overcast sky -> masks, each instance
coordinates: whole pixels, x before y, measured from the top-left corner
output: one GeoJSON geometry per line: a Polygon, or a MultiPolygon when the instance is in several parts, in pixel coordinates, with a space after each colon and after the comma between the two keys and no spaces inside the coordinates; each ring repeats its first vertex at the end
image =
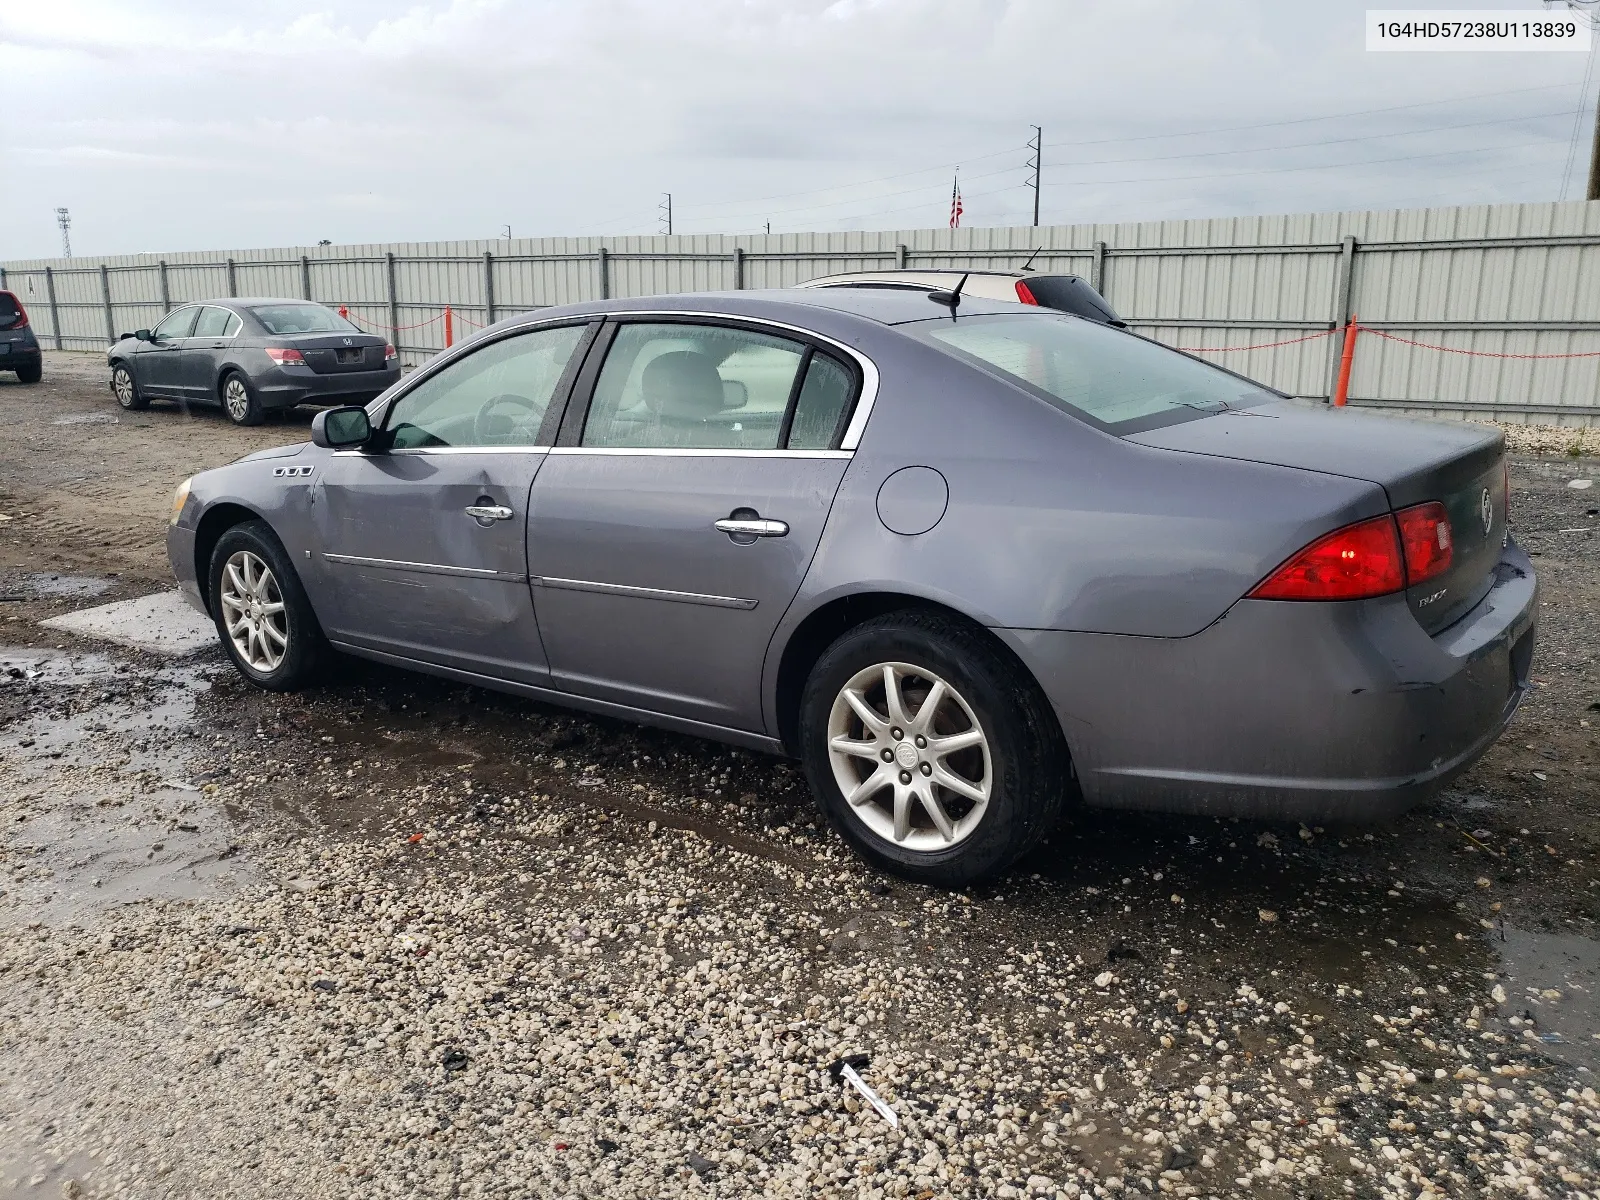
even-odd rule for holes
{"type": "MultiPolygon", "coordinates": [[[[1032,217],[1025,145],[1034,123],[1044,126],[1044,223],[1559,199],[1583,196],[1592,114],[1576,112],[1600,85],[1584,54],[1377,54],[1364,51],[1363,2],[1256,0],[439,0],[415,4],[344,1],[54,0],[0,7],[0,260],[58,254],[55,207],[71,208],[73,251],[84,254],[482,237],[656,233],[661,193],[673,192],[678,233],[919,228],[946,224],[952,172],[960,165],[966,225],[1024,224],[1032,217]]],[[[1537,0],[1450,1],[1449,7],[1544,8],[1537,0]]]]}

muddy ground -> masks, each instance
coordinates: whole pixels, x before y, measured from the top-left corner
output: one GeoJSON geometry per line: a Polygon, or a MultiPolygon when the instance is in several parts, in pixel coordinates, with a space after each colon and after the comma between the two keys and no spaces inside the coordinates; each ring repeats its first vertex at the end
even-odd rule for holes
{"type": "Polygon", "coordinates": [[[797,769],[762,757],[351,661],[325,689],[281,698],[248,690],[214,653],[172,664],[40,629],[44,617],[169,586],[161,543],[171,489],[188,473],[306,434],[304,416],[242,431],[213,411],[120,413],[92,356],[48,355],[44,385],[0,385],[0,1039],[0,1195],[1113,1195],[1600,1195],[1600,514],[1597,460],[1520,455],[1513,464],[1513,532],[1535,557],[1546,590],[1532,692],[1508,736],[1438,800],[1385,827],[1327,828],[1082,812],[1001,884],[953,897],[873,876],[821,826],[797,769]],[[828,1061],[856,1050],[902,1121],[894,1129],[831,1083],[828,1061]]]}

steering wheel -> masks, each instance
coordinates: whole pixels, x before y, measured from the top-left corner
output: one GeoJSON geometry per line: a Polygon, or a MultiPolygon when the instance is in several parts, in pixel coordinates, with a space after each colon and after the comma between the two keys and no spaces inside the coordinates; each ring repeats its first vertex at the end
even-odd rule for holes
{"type": "Polygon", "coordinates": [[[503,393],[491,397],[481,405],[474,417],[473,424],[474,442],[479,445],[494,445],[513,444],[525,439],[530,445],[537,432],[536,422],[528,420],[536,414],[542,419],[538,404],[526,397],[512,393],[503,393]],[[520,413],[510,412],[501,413],[500,409],[521,410],[520,413]],[[526,428],[531,423],[535,424],[535,428],[526,428]]]}

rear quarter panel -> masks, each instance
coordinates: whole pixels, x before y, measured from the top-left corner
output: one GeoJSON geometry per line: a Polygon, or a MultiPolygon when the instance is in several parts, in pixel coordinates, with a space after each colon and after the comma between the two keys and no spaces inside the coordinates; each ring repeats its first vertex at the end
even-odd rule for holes
{"type": "Polygon", "coordinates": [[[796,607],[806,607],[855,590],[905,590],[940,599],[990,626],[1182,637],[1202,630],[1287,556],[1330,527],[1387,511],[1383,490],[1374,484],[1285,467],[1201,457],[1136,445],[1101,431],[998,379],[902,337],[874,349],[882,378],[877,405],[834,504],[833,512],[796,607]],[[946,479],[950,496],[944,516],[932,530],[914,537],[893,533],[878,519],[877,496],[888,475],[910,464],[932,467],[946,479]]]}

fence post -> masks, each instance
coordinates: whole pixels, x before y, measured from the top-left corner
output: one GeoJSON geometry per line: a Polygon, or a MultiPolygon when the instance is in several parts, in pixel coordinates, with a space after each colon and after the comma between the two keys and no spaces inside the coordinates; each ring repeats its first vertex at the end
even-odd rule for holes
{"type": "Polygon", "coordinates": [[[1095,291],[1105,297],[1105,266],[1107,245],[1104,240],[1094,242],[1090,282],[1095,291]]]}
{"type": "Polygon", "coordinates": [[[111,298],[108,266],[102,262],[99,267],[102,287],[102,295],[107,341],[108,345],[116,341],[116,333],[111,298]]]}
{"type": "Polygon", "coordinates": [[[906,245],[902,243],[897,245],[896,250],[896,268],[901,270],[906,269],[908,258],[908,249],[906,245]]]}
{"type": "Polygon", "coordinates": [[[398,349],[399,317],[396,272],[396,256],[392,251],[386,253],[387,287],[388,296],[389,324],[397,339],[395,343],[398,349]]]}
{"type": "Polygon", "coordinates": [[[238,293],[237,285],[235,260],[230,257],[226,261],[226,266],[228,293],[230,297],[237,297],[238,293]]]}
{"type": "Polygon", "coordinates": [[[1345,327],[1338,379],[1331,403],[1338,407],[1346,406],[1357,336],[1359,328],[1353,313],[1345,327]]]}
{"type": "Polygon", "coordinates": [[[0,290],[9,290],[7,287],[7,274],[6,269],[2,266],[0,266],[0,290]]]}
{"type": "Polygon", "coordinates": [[[47,265],[45,269],[48,302],[50,311],[55,344],[55,350],[63,350],[63,343],[54,278],[53,269],[47,265]]]}
{"type": "Polygon", "coordinates": [[[483,285],[485,304],[485,325],[493,325],[496,320],[496,306],[494,288],[494,260],[492,251],[486,250],[484,254],[484,264],[483,285]]]}
{"type": "MultiPolygon", "coordinates": [[[[1336,273],[1334,304],[1335,308],[1329,328],[1348,327],[1352,321],[1353,287],[1356,255],[1358,251],[1358,244],[1354,235],[1347,235],[1342,239],[1336,273]]],[[[1336,341],[1330,350],[1327,376],[1330,401],[1333,399],[1341,372],[1341,345],[1336,341]]]]}
{"type": "Polygon", "coordinates": [[[447,305],[444,311],[444,317],[443,321],[444,329],[444,341],[446,350],[453,345],[453,311],[451,307],[447,305]]]}
{"type": "Polygon", "coordinates": [[[307,255],[300,256],[302,293],[305,300],[311,301],[313,297],[311,284],[310,261],[307,255]]]}
{"type": "Polygon", "coordinates": [[[172,311],[169,286],[168,273],[168,263],[163,259],[158,262],[159,293],[164,316],[172,311]]]}
{"type": "Polygon", "coordinates": [[[735,290],[743,290],[745,286],[745,253],[742,247],[735,247],[732,254],[734,281],[733,286],[735,290]]]}
{"type": "Polygon", "coordinates": [[[611,299],[609,260],[609,251],[602,246],[596,253],[600,299],[611,299]]]}

